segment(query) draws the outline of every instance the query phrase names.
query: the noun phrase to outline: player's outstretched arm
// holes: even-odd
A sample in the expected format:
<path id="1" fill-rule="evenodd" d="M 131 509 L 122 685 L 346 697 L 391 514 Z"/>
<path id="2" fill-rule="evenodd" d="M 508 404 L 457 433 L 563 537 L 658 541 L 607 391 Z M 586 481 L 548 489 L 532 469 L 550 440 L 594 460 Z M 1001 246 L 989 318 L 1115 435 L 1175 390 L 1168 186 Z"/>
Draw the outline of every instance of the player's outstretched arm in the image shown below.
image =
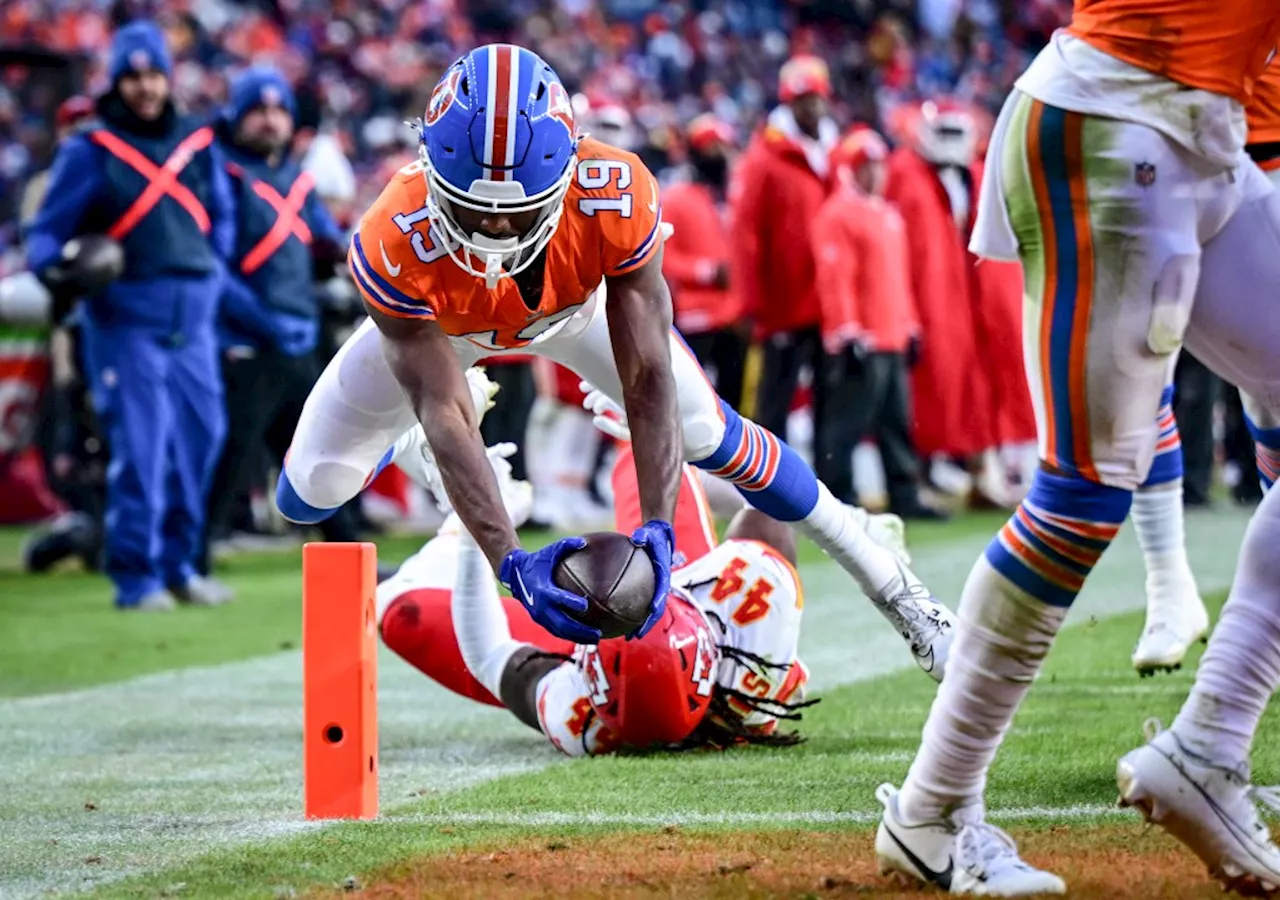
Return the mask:
<path id="1" fill-rule="evenodd" d="M 506 512 L 501 493 L 484 446 L 466 378 L 447 336 L 433 320 L 393 318 L 371 307 L 368 312 L 383 336 L 384 353 L 395 377 L 405 391 L 424 430 L 452 505 L 488 560 L 493 571 L 497 573 L 505 556 L 519 547 L 519 539 Z"/>
<path id="2" fill-rule="evenodd" d="M 466 378 L 447 336 L 433 320 L 405 319 L 385 315 L 365 302 L 370 315 L 384 337 L 384 352 L 394 376 L 405 391 L 422 426 L 451 505 L 488 560 L 493 571 L 529 611 L 532 618 L 556 636 L 579 643 L 596 643 L 601 631 L 583 624 L 575 617 L 587 610 L 587 600 L 553 584 L 554 567 L 563 555 L 586 545 L 581 538 L 565 538 L 531 554 L 521 549 L 484 446 Z"/>
<path id="3" fill-rule="evenodd" d="M 679 490 L 684 450 L 670 350 L 670 333 L 672 326 L 672 300 L 662 272 L 663 254 L 662 249 L 638 270 L 607 278 L 607 313 L 613 351 L 622 387 L 624 404 L 630 428 L 643 516 L 647 520 L 672 521 Z"/>
<path id="4" fill-rule="evenodd" d="M 670 347 L 673 311 L 670 293 L 661 269 L 663 254 L 662 247 L 636 271 L 607 276 L 607 312 L 610 334 L 630 431 L 644 524 L 632 536 L 633 543 L 645 548 L 655 567 L 655 594 L 648 619 L 628 637 L 642 637 L 662 616 L 670 583 L 670 570 L 674 547 L 673 520 L 682 477 L 683 440 Z"/>
<path id="5" fill-rule="evenodd" d="M 472 675 L 521 721 L 541 732 L 536 701 L 537 685 L 544 675 L 563 664 L 563 660 L 543 653 L 535 646 L 514 640 L 490 570 L 482 553 L 470 535 L 464 533 L 460 540 L 457 572 L 451 598 L 451 613 L 459 648 L 465 664 Z"/>

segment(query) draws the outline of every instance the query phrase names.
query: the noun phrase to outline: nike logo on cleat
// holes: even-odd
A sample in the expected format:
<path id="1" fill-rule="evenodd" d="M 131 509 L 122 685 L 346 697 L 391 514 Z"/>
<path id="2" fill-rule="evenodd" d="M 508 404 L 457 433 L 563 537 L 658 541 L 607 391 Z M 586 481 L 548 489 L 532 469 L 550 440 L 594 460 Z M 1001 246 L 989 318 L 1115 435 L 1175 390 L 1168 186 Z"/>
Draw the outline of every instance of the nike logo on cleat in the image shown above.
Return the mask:
<path id="1" fill-rule="evenodd" d="M 934 870 L 927 866 L 917 855 L 913 853 L 886 822 L 885 827 L 886 832 L 905 855 L 910 863 L 918 872 L 921 877 L 945 890 L 950 890 L 954 868 L 954 862 L 952 857 L 948 857 L 946 869 L 940 870 Z"/>

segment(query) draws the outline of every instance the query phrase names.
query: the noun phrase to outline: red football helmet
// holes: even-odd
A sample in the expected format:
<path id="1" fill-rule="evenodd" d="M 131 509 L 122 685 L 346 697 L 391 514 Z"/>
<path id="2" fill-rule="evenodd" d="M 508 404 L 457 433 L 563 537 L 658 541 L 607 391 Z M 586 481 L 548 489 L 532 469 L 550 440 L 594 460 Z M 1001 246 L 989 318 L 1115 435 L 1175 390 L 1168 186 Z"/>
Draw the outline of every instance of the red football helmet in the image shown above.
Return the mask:
<path id="1" fill-rule="evenodd" d="M 591 691 L 588 698 L 597 715 L 618 741 L 632 747 L 674 744 L 688 737 L 704 718 L 711 702 L 720 655 L 710 625 L 704 614 L 683 592 L 672 589 L 663 617 L 643 638 L 629 641 L 623 638 L 605 640 L 584 650 L 577 662 Z"/>

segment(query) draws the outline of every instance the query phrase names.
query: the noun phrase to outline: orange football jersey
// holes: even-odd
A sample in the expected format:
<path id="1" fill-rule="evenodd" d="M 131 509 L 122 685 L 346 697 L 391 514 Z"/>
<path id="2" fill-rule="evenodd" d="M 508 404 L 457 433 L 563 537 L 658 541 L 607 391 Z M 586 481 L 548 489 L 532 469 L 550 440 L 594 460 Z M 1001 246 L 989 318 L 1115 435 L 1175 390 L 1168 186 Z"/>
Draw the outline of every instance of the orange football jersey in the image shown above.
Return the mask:
<path id="1" fill-rule="evenodd" d="M 1255 83 L 1269 61 L 1280 35 L 1280 3 L 1275 0 L 1075 0 L 1072 21 L 1067 30 L 1100 50 L 1123 61 L 1191 87 L 1229 96 L 1247 106 Z"/>
<path id="2" fill-rule="evenodd" d="M 637 156 L 586 137 L 579 143 L 578 160 L 559 226 L 545 249 L 544 291 L 537 309 L 527 307 L 513 279 L 504 278 L 490 291 L 483 280 L 463 270 L 450 258 L 444 237 L 429 225 L 426 209 L 427 188 L 420 162 L 400 170 L 361 220 L 349 249 L 348 263 L 361 294 L 371 307 L 393 317 L 435 319 L 448 335 L 464 337 L 489 350 L 522 347 L 582 306 L 605 277 L 637 270 L 656 255 L 662 243 L 659 192 L 654 178 Z"/>
<path id="3" fill-rule="evenodd" d="M 1254 144 L 1280 142 L 1280 64 L 1274 64 L 1268 67 L 1256 84 L 1253 96 L 1247 109 L 1248 119 L 1248 130 L 1247 143 Z"/>

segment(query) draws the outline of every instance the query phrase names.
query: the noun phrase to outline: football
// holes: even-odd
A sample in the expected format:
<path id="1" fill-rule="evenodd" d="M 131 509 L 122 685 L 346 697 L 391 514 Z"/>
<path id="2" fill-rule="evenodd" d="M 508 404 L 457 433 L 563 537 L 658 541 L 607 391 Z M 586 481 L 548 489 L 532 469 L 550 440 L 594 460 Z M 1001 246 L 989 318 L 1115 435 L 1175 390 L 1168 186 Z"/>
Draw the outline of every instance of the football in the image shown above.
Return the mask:
<path id="1" fill-rule="evenodd" d="M 559 587 L 585 597 L 588 602 L 588 610 L 577 618 L 585 624 L 600 630 L 603 639 L 624 636 L 643 624 L 648 616 L 656 585 L 652 561 L 642 547 L 636 547 L 626 535 L 613 532 L 598 532 L 585 535 L 586 546 L 561 558 L 553 573 L 554 583 Z"/>

